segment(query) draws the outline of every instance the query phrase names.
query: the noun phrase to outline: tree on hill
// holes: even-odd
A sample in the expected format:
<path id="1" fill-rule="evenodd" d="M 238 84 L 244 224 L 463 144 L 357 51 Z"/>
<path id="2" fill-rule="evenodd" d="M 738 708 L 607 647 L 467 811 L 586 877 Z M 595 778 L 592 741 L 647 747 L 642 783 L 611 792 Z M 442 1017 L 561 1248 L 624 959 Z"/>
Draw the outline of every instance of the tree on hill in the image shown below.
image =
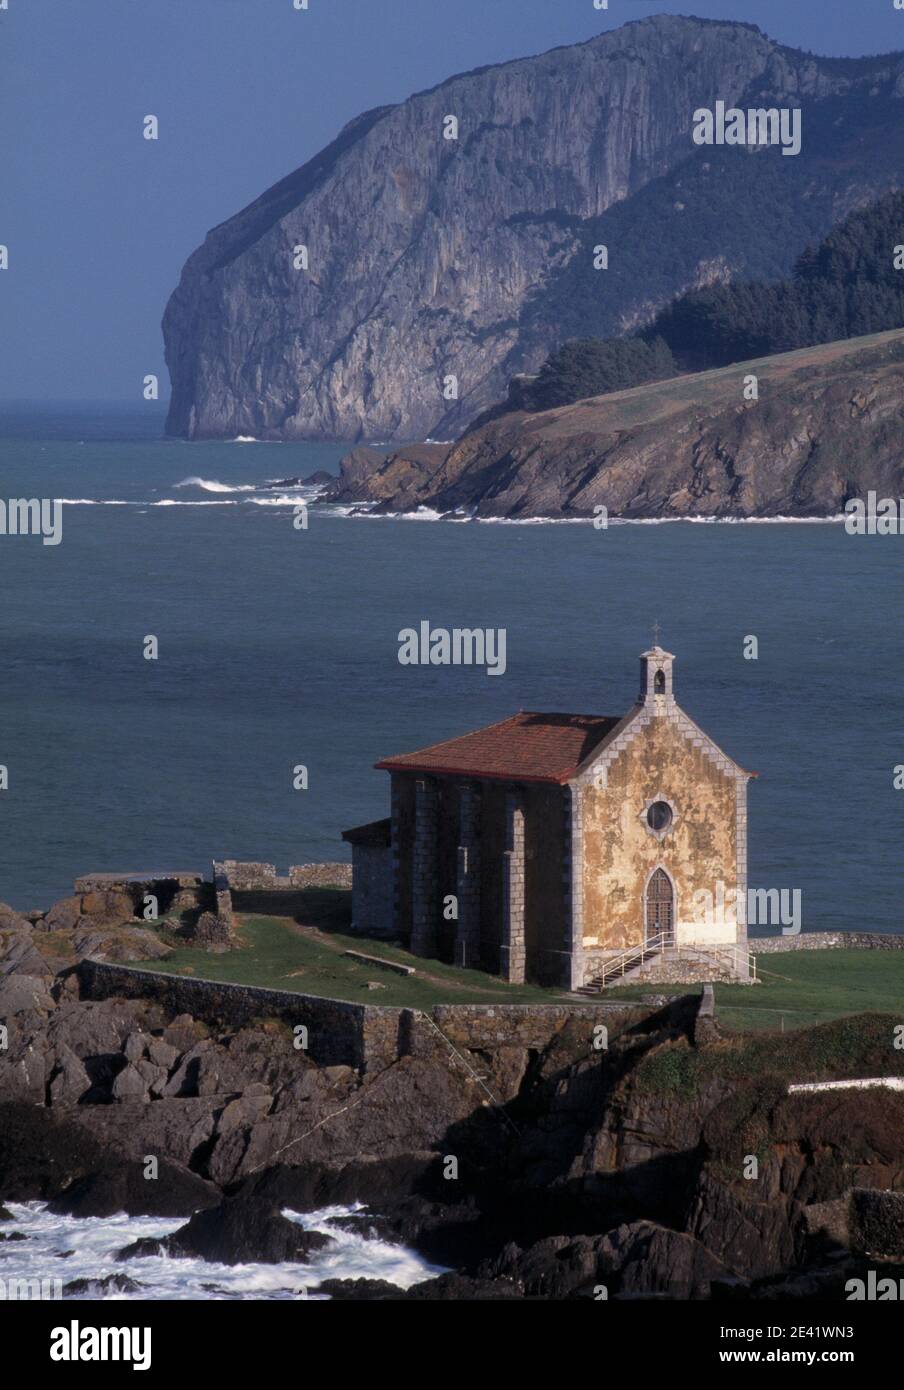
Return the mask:
<path id="1" fill-rule="evenodd" d="M 796 262 L 791 278 L 774 283 L 735 281 L 684 293 L 659 312 L 649 327 L 630 337 L 611 339 L 584 339 L 568 342 L 549 357 L 536 378 L 521 388 L 521 409 L 540 410 L 686 372 L 705 370 L 831 341 L 904 327 L 904 269 L 896 269 L 896 249 L 904 245 L 904 192 L 895 192 L 848 216 L 819 245 L 808 247 Z"/>
<path id="2" fill-rule="evenodd" d="M 774 285 L 738 282 L 687 293 L 662 311 L 648 331 L 664 338 L 680 364 L 689 371 L 904 326 L 904 271 L 895 269 L 895 249 L 904 239 L 904 193 L 893 193 L 844 219 L 818 246 L 807 249 L 798 260 L 791 278 Z"/>
<path id="3" fill-rule="evenodd" d="M 568 342 L 547 360 L 537 377 L 522 384 L 519 391 L 519 408 L 534 411 L 545 410 L 591 396 L 609 393 L 675 375 L 678 369 L 671 352 L 662 338 L 657 337 L 649 341 L 639 338 L 575 340 Z"/>

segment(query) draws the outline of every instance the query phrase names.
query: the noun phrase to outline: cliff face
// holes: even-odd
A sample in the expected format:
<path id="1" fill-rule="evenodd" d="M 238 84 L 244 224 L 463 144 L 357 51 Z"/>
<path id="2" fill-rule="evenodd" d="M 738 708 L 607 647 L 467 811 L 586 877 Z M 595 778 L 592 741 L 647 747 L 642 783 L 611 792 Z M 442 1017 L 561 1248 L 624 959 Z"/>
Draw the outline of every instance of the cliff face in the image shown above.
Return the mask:
<path id="1" fill-rule="evenodd" d="M 902 60 L 825 61 L 782 48 L 749 26 L 662 16 L 626 25 L 583 44 L 453 78 L 439 87 L 357 118 L 320 155 L 211 233 L 187 263 L 162 325 L 173 388 L 168 430 L 178 435 L 402 439 L 455 433 L 504 392 L 511 373 L 536 369 L 551 348 L 586 321 L 613 332 L 642 320 L 683 287 L 737 270 L 785 270 L 806 239 L 826 229 L 853 202 L 865 201 L 894 179 L 898 151 L 889 139 L 862 140 L 864 120 L 883 126 L 900 104 Z M 694 109 L 769 95 L 781 104 L 810 103 L 820 135 L 791 160 L 778 151 L 700 150 L 690 140 Z M 613 270 L 594 279 L 598 301 L 590 306 L 574 267 L 583 267 L 599 236 L 611 243 Z M 711 213 L 729 179 L 729 154 L 735 179 L 723 226 Z M 737 204 L 765 180 L 771 191 L 748 209 Z M 308 247 L 308 270 L 294 268 L 294 247 Z M 444 119 L 459 119 L 459 140 L 444 139 Z M 444 380 L 458 377 L 458 400 L 444 398 Z"/>
<path id="2" fill-rule="evenodd" d="M 684 376 L 536 414 L 510 413 L 470 432 L 452 447 L 420 446 L 381 454 L 372 449 L 355 449 L 343 462 L 341 476 L 324 497 L 336 502 L 368 501 L 387 511 L 412 511 L 423 505 L 444 512 L 463 510 L 485 517 L 593 517 L 595 506 L 604 505 L 611 515 L 629 517 L 836 515 L 849 497 L 865 497 L 868 490 L 898 497 L 904 488 L 900 443 L 904 424 L 904 329 L 816 347 L 697 375 Z M 758 377 L 759 400 L 744 400 L 744 380 L 752 374 Z"/>

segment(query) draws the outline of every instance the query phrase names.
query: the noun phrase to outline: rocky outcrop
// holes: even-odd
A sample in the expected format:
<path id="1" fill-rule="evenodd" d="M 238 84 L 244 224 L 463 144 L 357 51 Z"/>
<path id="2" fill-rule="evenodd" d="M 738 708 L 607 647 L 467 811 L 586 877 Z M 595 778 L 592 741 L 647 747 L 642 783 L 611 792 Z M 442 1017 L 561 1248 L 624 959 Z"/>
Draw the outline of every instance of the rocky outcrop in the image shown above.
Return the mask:
<path id="1" fill-rule="evenodd" d="M 0 978 L 7 982 L 17 975 L 37 979 L 51 976 L 54 972 L 53 967 L 48 959 L 37 948 L 32 938 L 32 934 L 29 930 L 24 932 L 17 932 L 9 936 L 0 937 Z"/>
<path id="2" fill-rule="evenodd" d="M 0 979 L 0 1018 L 11 1018 L 20 1013 L 45 1014 L 55 1006 L 55 1001 L 49 990 L 50 982 L 45 974 L 32 976 L 22 972 L 17 972 Z"/>
<path id="3" fill-rule="evenodd" d="M 82 1278 L 67 1282 L 63 1289 L 63 1296 L 69 1298 L 105 1298 L 119 1294 L 132 1294 L 140 1292 L 141 1287 L 139 1283 L 127 1276 L 120 1274 L 114 1274 L 98 1279 Z"/>
<path id="4" fill-rule="evenodd" d="M 11 932 L 15 933 L 30 930 L 31 922 L 6 904 L 0 902 L 0 932 Z"/>
<path id="5" fill-rule="evenodd" d="M 663 1294 L 680 1299 L 708 1296 L 712 1281 L 730 1278 L 730 1271 L 694 1237 L 644 1221 L 622 1225 L 604 1236 L 555 1237 L 540 1241 L 524 1252 L 514 1245 L 507 1248 L 497 1260 L 483 1264 L 479 1272 L 485 1278 L 508 1278 L 523 1296 L 559 1299 L 577 1296 L 595 1297 L 599 1290 L 633 1296 Z"/>
<path id="6" fill-rule="evenodd" d="M 52 1212 L 84 1217 L 110 1216 L 122 1211 L 137 1215 L 191 1216 L 200 1210 L 217 1206 L 221 1198 L 216 1188 L 182 1166 L 165 1160 L 149 1171 L 146 1162 L 120 1160 L 111 1161 L 76 1179 L 48 1204 Z"/>
<path id="7" fill-rule="evenodd" d="M 563 339 L 589 333 L 607 336 L 636 327 L 681 290 L 737 274 L 778 276 L 843 214 L 895 184 L 900 164 L 901 57 L 828 61 L 780 46 L 749 25 L 659 15 L 634 22 L 578 45 L 457 76 L 402 103 L 358 116 L 323 152 L 211 232 L 189 259 L 163 318 L 166 358 L 173 384 L 167 431 L 184 436 L 373 439 L 449 438 L 505 393 L 512 374 L 533 371 Z M 699 148 L 692 141 L 693 112 L 716 103 L 804 107 L 802 151 L 792 159 L 775 149 Z M 610 247 L 610 271 L 593 271 L 595 245 Z M 449 139 L 449 117 L 458 118 L 458 139 Z"/>
<path id="8" fill-rule="evenodd" d="M 356 449 L 343 462 L 341 476 L 323 499 L 347 504 L 362 501 L 388 512 L 411 512 L 421 507 L 488 518 L 593 517 L 604 507 L 611 518 L 836 516 L 850 497 L 866 498 L 868 490 L 896 498 L 904 492 L 904 467 L 900 447 L 904 385 L 904 332 L 899 331 L 817 347 L 594 398 L 538 414 L 512 413 L 490 421 L 450 447 L 424 446 L 382 454 L 370 449 Z M 744 400 L 744 381 L 751 373 L 758 377 L 759 399 Z"/>
<path id="9" fill-rule="evenodd" d="M 284 1217 L 275 1205 L 259 1198 L 240 1196 L 222 1203 L 217 1209 L 197 1212 L 186 1225 L 172 1235 L 161 1240 L 142 1239 L 121 1250 L 119 1259 L 145 1256 L 194 1257 L 228 1265 L 255 1262 L 307 1262 L 308 1256 L 333 1243 L 333 1237 L 306 1229 Z"/>
<path id="10" fill-rule="evenodd" d="M 34 912 L 24 919 L 0 904 L 0 991 L 4 988 L 2 979 L 20 975 L 38 978 L 52 976 L 65 967 L 84 959 L 115 962 L 161 959 L 171 954 L 172 948 L 136 914 L 136 897 L 125 889 L 93 888 L 58 901 L 45 912 Z M 13 1012 L 17 1011 L 7 986 L 4 1000 Z"/>
<path id="11" fill-rule="evenodd" d="M 556 1026 L 541 1040 L 526 1010 L 512 1010 L 523 1037 L 513 1044 L 503 1008 L 494 1009 L 496 1034 L 477 1028 L 478 1008 L 443 1006 L 442 1023 L 456 1044 L 404 1055 L 372 1069 L 314 1063 L 279 1020 L 221 1030 L 141 999 L 79 1000 L 77 972 L 44 984 L 14 1013 L 0 1014 L 9 1034 L 0 1077 L 0 1200 L 50 1202 L 52 1211 L 85 1217 L 125 1213 L 187 1217 L 187 1223 L 166 1238 L 140 1241 L 121 1254 L 203 1258 L 215 1262 L 310 1261 L 332 1239 L 292 1217 L 327 1206 L 360 1204 L 336 1228 L 408 1245 L 452 1272 L 403 1292 L 378 1281 L 336 1288 L 337 1297 L 427 1299 L 528 1298 L 611 1298 L 772 1296 L 817 1297 L 855 1265 L 861 1250 L 895 1257 L 903 1246 L 904 1094 L 837 1090 L 789 1095 L 787 1080 L 875 1074 L 904 1066 L 891 1044 L 895 1019 L 869 1015 L 790 1034 L 751 1038 L 695 1034 L 696 998 L 680 998 L 614 1019 L 605 1053 L 589 1047 L 586 1019 L 552 1010 Z M 495 1105 L 473 1079 L 476 1068 L 489 1086 L 506 1088 Z"/>

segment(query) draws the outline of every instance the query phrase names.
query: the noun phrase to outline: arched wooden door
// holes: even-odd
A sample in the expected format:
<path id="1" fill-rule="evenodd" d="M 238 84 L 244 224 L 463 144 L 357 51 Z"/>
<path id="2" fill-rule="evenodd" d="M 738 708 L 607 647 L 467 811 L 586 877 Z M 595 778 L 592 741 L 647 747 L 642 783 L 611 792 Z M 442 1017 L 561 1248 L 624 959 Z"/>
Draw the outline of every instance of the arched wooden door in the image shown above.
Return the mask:
<path id="1" fill-rule="evenodd" d="M 672 882 L 663 869 L 658 868 L 647 883 L 645 909 L 646 942 L 655 937 L 661 937 L 664 945 L 674 945 L 674 896 Z"/>

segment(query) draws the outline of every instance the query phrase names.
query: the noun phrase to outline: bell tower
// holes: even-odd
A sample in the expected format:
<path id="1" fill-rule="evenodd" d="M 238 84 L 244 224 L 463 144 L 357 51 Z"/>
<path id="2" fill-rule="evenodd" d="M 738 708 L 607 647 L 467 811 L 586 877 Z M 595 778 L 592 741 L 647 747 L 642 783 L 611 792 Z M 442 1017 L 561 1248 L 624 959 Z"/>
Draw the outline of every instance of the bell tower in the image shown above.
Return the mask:
<path id="1" fill-rule="evenodd" d="M 640 683 L 639 702 L 657 716 L 664 714 L 674 705 L 673 688 L 673 664 L 675 657 L 657 644 L 640 655 Z"/>

